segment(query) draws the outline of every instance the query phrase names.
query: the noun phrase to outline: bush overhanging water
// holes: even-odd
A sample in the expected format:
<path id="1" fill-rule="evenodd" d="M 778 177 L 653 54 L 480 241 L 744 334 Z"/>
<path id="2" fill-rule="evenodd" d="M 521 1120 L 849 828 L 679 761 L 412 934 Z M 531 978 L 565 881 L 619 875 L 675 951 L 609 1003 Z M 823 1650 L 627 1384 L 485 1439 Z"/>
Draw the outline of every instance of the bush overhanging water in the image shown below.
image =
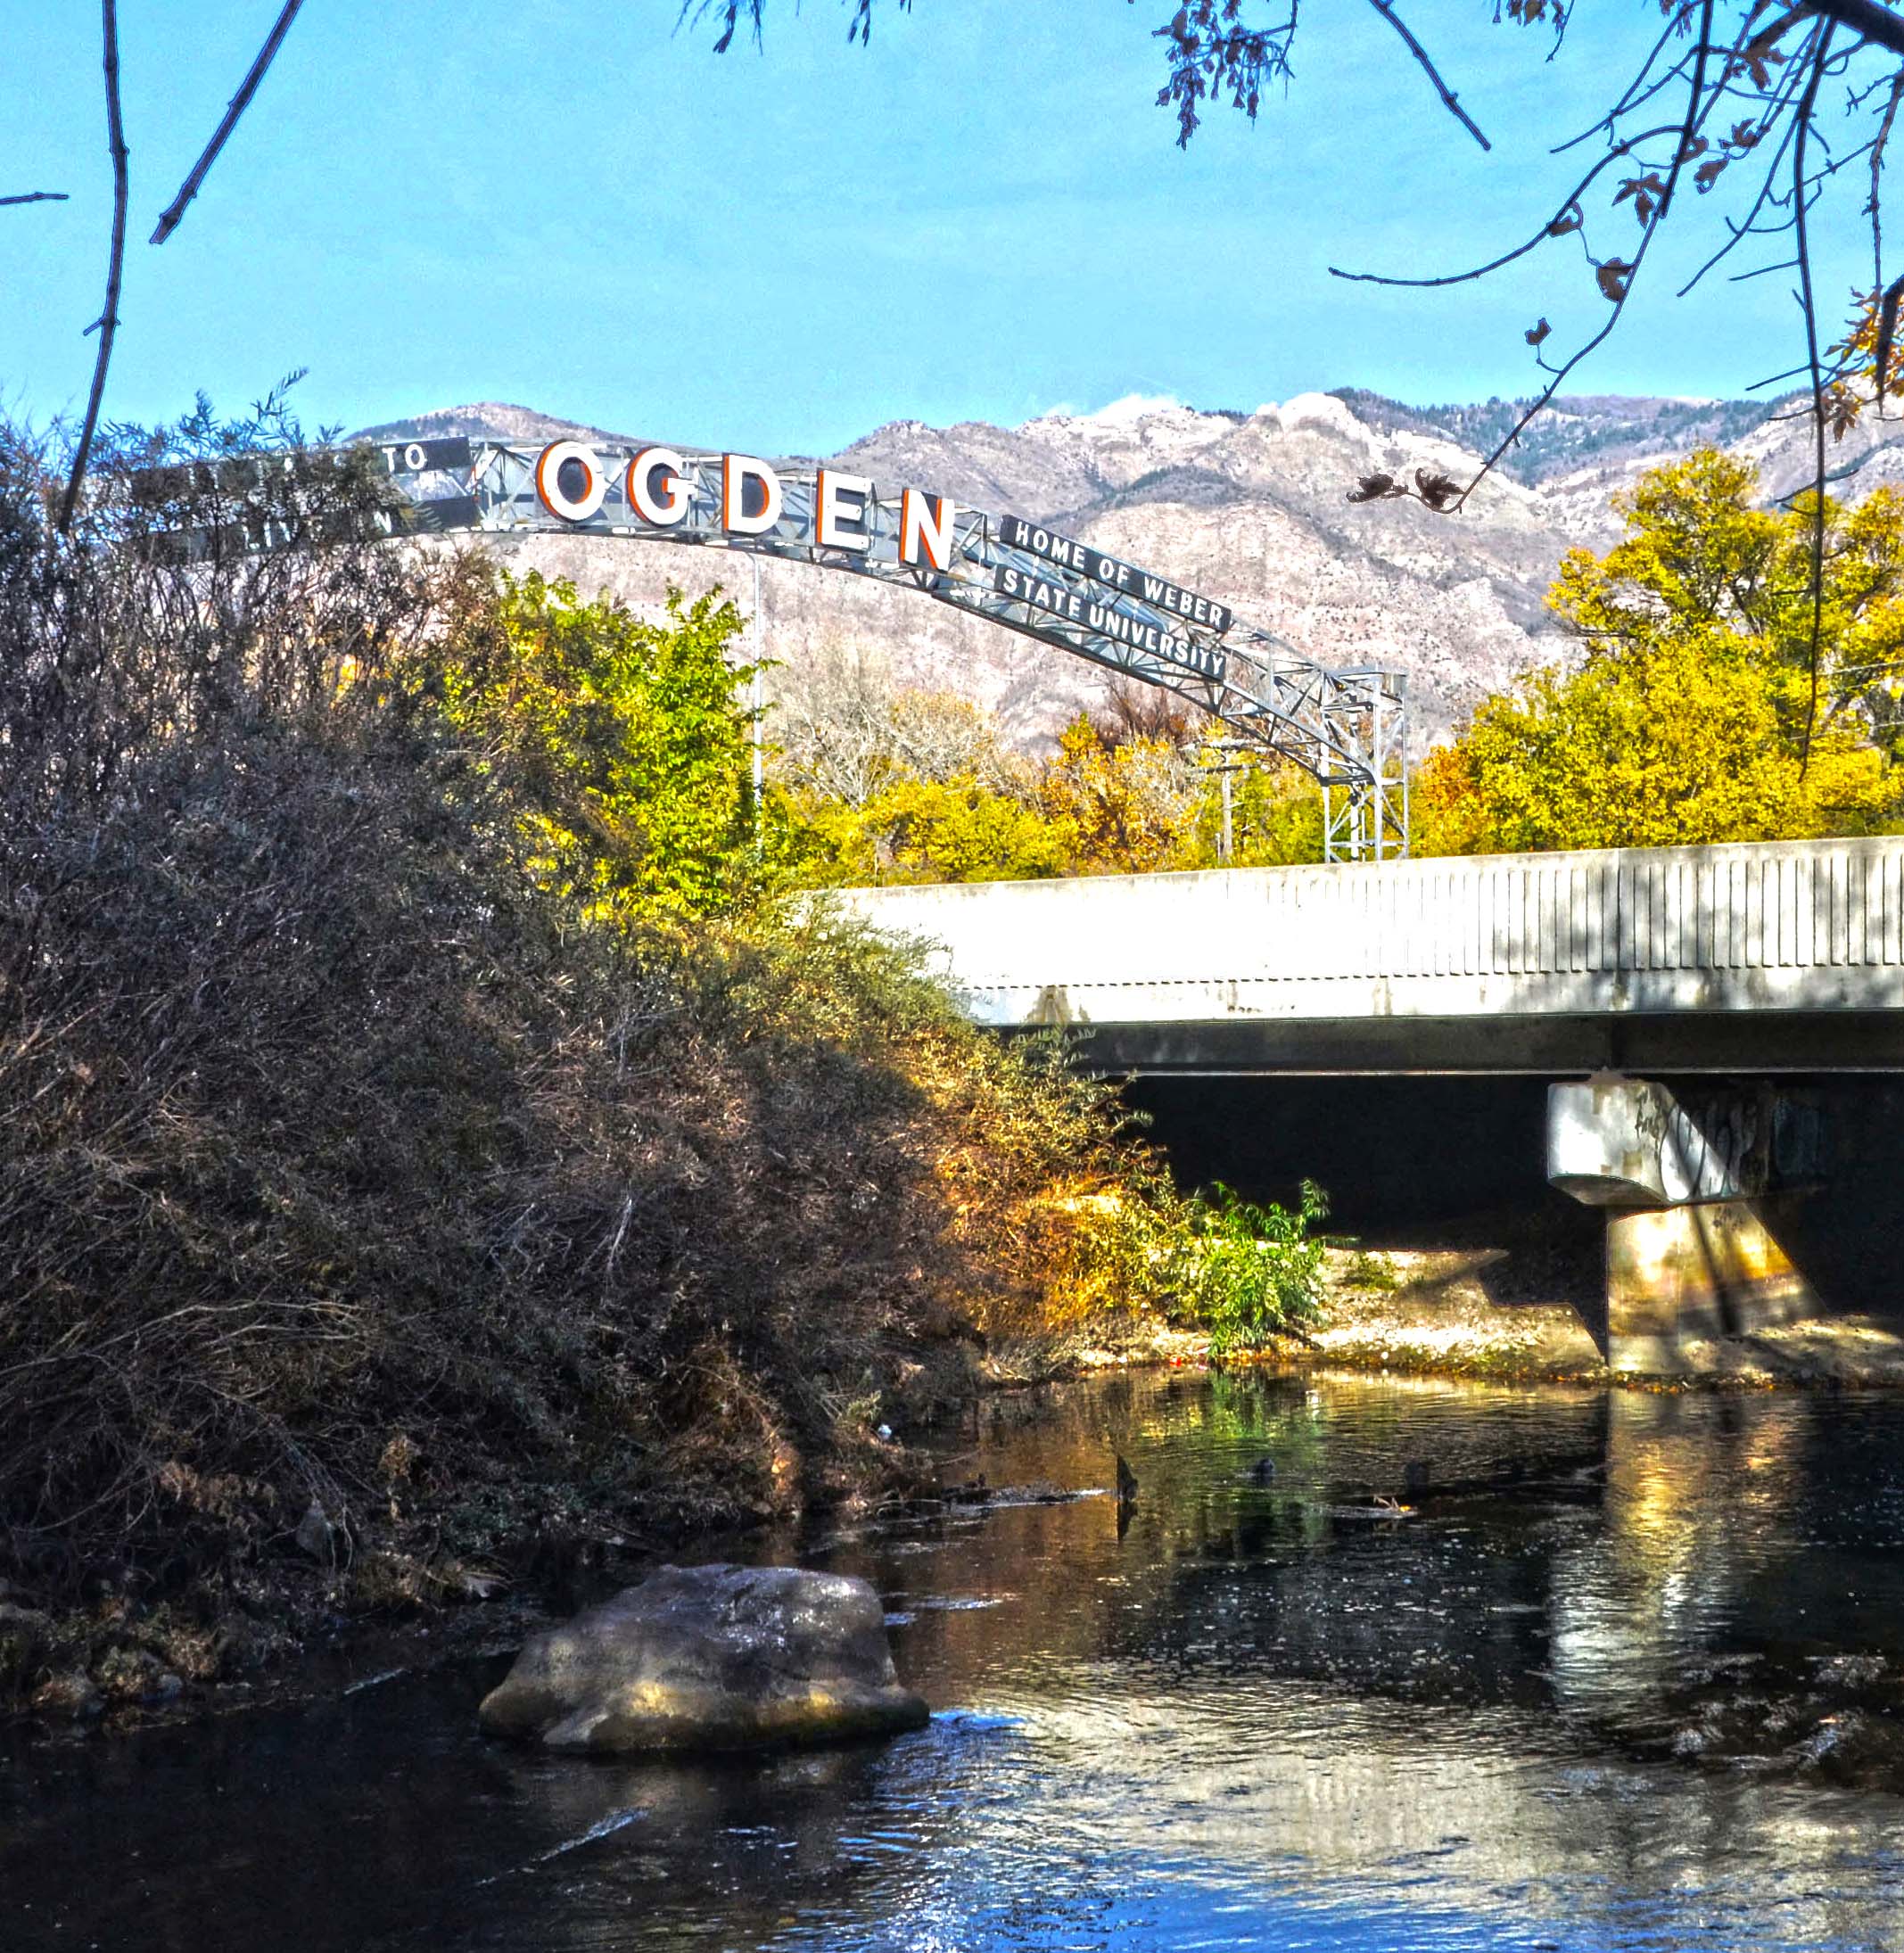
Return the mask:
<path id="1" fill-rule="evenodd" d="M 727 606 L 678 606 L 660 626 L 486 562 L 367 540 L 384 490 L 371 471 L 290 452 L 261 477 L 210 467 L 286 430 L 273 414 L 233 430 L 202 414 L 161 435 L 126 434 L 70 540 L 46 520 L 58 471 L 20 433 L 0 433 L 0 1580 L 49 1603 L 92 1603 L 103 1633 L 164 1619 L 163 1659 L 204 1674 L 273 1639 L 300 1578 L 325 1604 L 387 1605 L 482 1589 L 527 1540 L 609 1531 L 636 1537 L 870 1491 L 905 1477 L 904 1452 L 880 1437 L 964 1396 L 985 1337 L 1181 1302 L 1239 1343 L 1299 1316 L 1303 1244 L 1270 1209 L 1187 1209 L 1109 1089 L 1076 1078 L 1049 1041 L 997 1042 L 973 1030 L 906 953 L 786 888 L 798 836 L 750 798 Z M 37 1641 L 10 1638 L 0 1691 L 45 1681 Z M 261 495 L 291 545 L 253 553 L 240 527 Z M 136 1693 L 151 1660 L 113 1669 Z"/>

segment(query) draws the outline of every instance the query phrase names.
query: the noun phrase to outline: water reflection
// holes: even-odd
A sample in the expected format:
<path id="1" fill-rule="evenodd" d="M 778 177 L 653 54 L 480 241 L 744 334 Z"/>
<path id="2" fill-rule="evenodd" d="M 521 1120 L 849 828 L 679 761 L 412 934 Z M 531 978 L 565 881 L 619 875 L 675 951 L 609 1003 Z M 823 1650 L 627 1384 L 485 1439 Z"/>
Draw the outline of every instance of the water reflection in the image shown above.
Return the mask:
<path id="1" fill-rule="evenodd" d="M 864 1574 L 886 1595 L 902 1669 L 941 1710 L 928 1730 L 886 1746 L 705 1768 L 557 1762 L 482 1743 L 470 1714 L 494 1667 L 403 1677 L 328 1704 L 115 1741 L 0 1749 L 0 1944 L 198 1949 L 1016 1948 L 1904 1948 L 1904 1767 L 1895 1736 L 1904 1643 L 1904 1406 L 1888 1400 L 1613 1397 L 1390 1380 L 1142 1378 L 989 1405 L 976 1454 L 948 1460 L 946 1477 L 1032 1489 L 1018 1498 L 762 1550 Z M 1142 1488 L 1123 1537 L 1108 1488 L 1114 1451 L 1131 1460 Z"/>

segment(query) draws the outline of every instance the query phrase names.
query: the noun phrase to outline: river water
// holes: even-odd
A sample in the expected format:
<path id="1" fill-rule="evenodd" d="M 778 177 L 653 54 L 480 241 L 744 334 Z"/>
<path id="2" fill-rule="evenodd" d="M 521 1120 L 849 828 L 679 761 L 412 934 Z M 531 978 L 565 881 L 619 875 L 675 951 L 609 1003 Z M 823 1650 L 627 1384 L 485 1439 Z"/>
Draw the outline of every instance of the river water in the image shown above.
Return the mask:
<path id="1" fill-rule="evenodd" d="M 120 1735 L 0 1738 L 0 1947 L 302 1953 L 302 1949 L 893 1949 L 912 1953 L 1079 1949 L 1904 1949 L 1904 1402 L 1890 1398 L 1609 1395 L 1394 1380 L 1142 1375 L 991 1403 L 944 1460 L 947 1482 L 985 1477 L 990 1501 L 878 1528 L 750 1543 L 749 1553 L 864 1574 L 886 1595 L 900 1669 L 936 1710 L 928 1730 L 881 1746 L 694 1767 L 555 1760 L 482 1740 L 473 1706 L 507 1663 L 499 1654 L 386 1674 L 371 1659 L 328 1699 Z M 1141 1480 L 1131 1511 L 1103 1494 L 1117 1451 Z"/>

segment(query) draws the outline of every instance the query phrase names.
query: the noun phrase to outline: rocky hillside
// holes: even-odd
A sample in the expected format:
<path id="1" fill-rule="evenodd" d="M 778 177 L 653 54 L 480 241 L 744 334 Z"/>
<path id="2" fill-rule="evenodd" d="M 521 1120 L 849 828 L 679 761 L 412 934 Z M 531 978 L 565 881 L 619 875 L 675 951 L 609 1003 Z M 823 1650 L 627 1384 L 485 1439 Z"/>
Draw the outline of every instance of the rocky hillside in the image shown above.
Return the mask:
<path id="1" fill-rule="evenodd" d="M 1049 415 L 1020 425 L 887 424 L 831 458 L 883 482 L 935 488 L 975 507 L 1041 518 L 1225 602 L 1324 663 L 1393 665 L 1408 672 L 1420 734 L 1441 737 L 1485 694 L 1566 648 L 1543 599 L 1562 551 L 1576 543 L 1603 548 L 1616 531 L 1607 498 L 1647 467 L 1706 441 L 1728 445 L 1762 463 L 1769 493 L 1784 493 L 1805 478 L 1807 428 L 1758 403 L 1584 397 L 1564 400 L 1457 516 L 1438 516 L 1410 500 L 1350 505 L 1345 492 L 1364 473 L 1441 469 L 1461 478 L 1513 422 L 1519 402 L 1415 408 L 1351 388 L 1242 411 L 1197 411 L 1171 400 L 1125 400 L 1091 416 Z M 999 711 L 1016 737 L 1035 743 L 1102 691 L 1100 673 L 990 625 L 861 581 L 770 563 L 761 568 L 764 647 L 792 681 L 828 643 L 873 649 L 905 680 L 965 691 Z M 671 581 L 696 592 L 722 580 L 751 608 L 754 568 L 700 552 L 541 539 L 506 548 L 509 558 L 653 607 Z M 516 407 L 484 402 L 365 431 L 374 440 L 463 432 L 521 441 L 573 433 L 626 439 Z M 1904 478 L 1899 424 L 1872 421 L 1833 452 L 1834 469 L 1852 469 L 1841 493 Z"/>
<path id="2" fill-rule="evenodd" d="M 1727 445 L 1762 424 L 1771 410 L 1765 402 L 1572 395 L 1559 400 L 1526 429 L 1499 465 L 1511 478 L 1533 485 L 1583 470 L 1613 467 L 1636 460 L 1646 466 L 1664 453 L 1683 452 L 1702 445 Z M 1337 391 L 1361 420 L 1386 434 L 1402 430 L 1441 435 L 1476 453 L 1490 453 L 1512 433 L 1529 402 L 1494 398 L 1484 403 L 1413 408 L 1358 388 Z"/>

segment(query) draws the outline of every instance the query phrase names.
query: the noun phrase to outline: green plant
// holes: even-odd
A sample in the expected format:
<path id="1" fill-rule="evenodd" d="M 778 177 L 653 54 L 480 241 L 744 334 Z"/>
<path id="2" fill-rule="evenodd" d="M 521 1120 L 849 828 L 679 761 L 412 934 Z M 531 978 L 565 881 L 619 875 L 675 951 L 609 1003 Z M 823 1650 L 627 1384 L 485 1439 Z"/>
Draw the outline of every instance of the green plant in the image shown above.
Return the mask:
<path id="1" fill-rule="evenodd" d="M 1322 1272 L 1326 1243 L 1311 1230 L 1327 1213 L 1326 1195 L 1305 1180 L 1297 1209 L 1249 1202 L 1219 1182 L 1211 1199 L 1198 1196 L 1189 1203 L 1175 1270 L 1181 1308 L 1208 1331 L 1212 1355 L 1260 1347 L 1273 1337 L 1320 1320 L 1323 1293 Z"/>
<path id="2" fill-rule="evenodd" d="M 1340 1279 L 1344 1287 L 1371 1292 L 1393 1292 L 1400 1284 L 1393 1259 L 1387 1256 L 1358 1250 L 1348 1257 L 1342 1268 Z"/>
<path id="3" fill-rule="evenodd" d="M 432 659 L 418 662 L 416 679 L 440 708 L 454 740 L 507 787 L 537 881 L 589 917 L 631 924 L 639 919 L 735 911 L 763 892 L 783 835 L 777 803 L 755 809 L 750 786 L 752 714 L 738 695 L 757 667 L 729 659 L 742 622 L 738 610 L 714 594 L 688 603 L 677 589 L 668 592 L 664 622 L 643 621 L 606 592 L 586 602 L 572 584 L 532 573 L 519 579 L 471 559 Z"/>

